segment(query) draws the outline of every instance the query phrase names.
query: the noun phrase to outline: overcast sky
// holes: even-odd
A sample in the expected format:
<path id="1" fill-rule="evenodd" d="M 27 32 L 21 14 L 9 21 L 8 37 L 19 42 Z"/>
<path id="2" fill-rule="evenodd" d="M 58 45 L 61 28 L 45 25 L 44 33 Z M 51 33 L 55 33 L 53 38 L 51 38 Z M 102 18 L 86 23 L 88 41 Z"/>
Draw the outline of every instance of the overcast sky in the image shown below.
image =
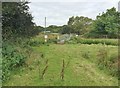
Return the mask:
<path id="1" fill-rule="evenodd" d="M 69 17 L 74 16 L 83 16 L 88 17 L 94 19 L 95 19 L 98 14 L 106 11 L 106 9 L 109 9 L 113 7 L 117 8 L 118 6 L 118 1 L 120 0 L 95 0 L 97 1 L 93 0 L 84 0 L 84 3 L 83 0 L 59 0 L 61 1 L 57 0 L 58 1 L 54 0 L 28 0 L 32 3 L 29 4 L 30 10 L 30 12 L 34 18 L 34 20 L 33 20 L 36 24 L 44 27 L 45 22 L 44 21 L 45 17 L 47 17 L 47 26 L 52 25 L 58 25 L 58 26 L 67 24 L 67 23 L 69 19 Z"/>

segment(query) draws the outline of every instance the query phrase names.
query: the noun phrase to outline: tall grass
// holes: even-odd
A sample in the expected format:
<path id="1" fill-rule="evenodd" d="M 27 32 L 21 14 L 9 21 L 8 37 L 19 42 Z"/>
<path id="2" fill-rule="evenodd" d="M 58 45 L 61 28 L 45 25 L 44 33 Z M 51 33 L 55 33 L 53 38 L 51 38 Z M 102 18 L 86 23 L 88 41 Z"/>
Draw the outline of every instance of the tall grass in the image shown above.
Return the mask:
<path id="1" fill-rule="evenodd" d="M 102 70 L 107 70 L 105 71 L 109 72 L 110 75 L 114 76 L 119 77 L 118 70 L 118 62 L 119 64 L 118 57 L 118 53 L 110 54 L 106 47 L 102 47 L 102 49 L 101 47 L 97 53 L 97 59 L 98 59 L 97 63 L 98 67 Z"/>

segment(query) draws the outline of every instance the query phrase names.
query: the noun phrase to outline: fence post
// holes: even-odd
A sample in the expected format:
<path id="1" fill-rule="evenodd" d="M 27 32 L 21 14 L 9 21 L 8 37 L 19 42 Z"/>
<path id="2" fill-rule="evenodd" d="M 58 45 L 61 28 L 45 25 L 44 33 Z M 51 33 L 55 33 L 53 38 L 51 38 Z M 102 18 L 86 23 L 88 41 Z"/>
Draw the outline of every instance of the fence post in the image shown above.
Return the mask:
<path id="1" fill-rule="evenodd" d="M 60 76 L 63 81 L 64 79 L 64 73 L 65 63 L 63 58 L 62 68 Z"/>

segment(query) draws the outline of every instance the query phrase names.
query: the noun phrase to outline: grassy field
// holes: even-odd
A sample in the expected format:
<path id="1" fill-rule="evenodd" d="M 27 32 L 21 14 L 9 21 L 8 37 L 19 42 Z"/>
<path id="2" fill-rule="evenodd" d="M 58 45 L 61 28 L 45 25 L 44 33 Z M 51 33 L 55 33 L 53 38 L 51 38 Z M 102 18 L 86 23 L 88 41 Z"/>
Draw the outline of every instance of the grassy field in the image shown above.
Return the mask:
<path id="1" fill-rule="evenodd" d="M 3 86 L 28 86 L 26 85 L 33 86 L 116 86 L 118 85 L 118 81 L 117 77 L 113 76 L 109 74 L 109 71 L 103 69 L 99 69 L 98 64 L 97 66 L 98 61 L 98 57 L 97 54 L 98 54 L 100 49 L 103 48 L 105 48 L 108 52 L 107 51 L 108 55 L 118 54 L 118 46 L 114 46 L 108 45 L 104 46 L 101 44 L 94 45 L 94 44 L 89 45 L 79 44 L 66 44 L 62 45 L 56 44 L 47 44 L 45 45 L 39 45 L 41 46 L 32 47 L 33 49 L 33 51 L 29 58 L 26 62 L 27 65 L 23 67 L 19 68 L 15 71 L 13 71 L 9 80 L 3 83 Z M 64 61 L 64 70 L 63 74 L 61 73 L 63 66 L 63 59 Z M 64 75 L 64 78 L 62 79 L 61 80 L 61 75 Z M 44 74 L 43 79 L 42 76 L 43 72 Z M 45 67 L 48 66 L 47 68 Z"/>

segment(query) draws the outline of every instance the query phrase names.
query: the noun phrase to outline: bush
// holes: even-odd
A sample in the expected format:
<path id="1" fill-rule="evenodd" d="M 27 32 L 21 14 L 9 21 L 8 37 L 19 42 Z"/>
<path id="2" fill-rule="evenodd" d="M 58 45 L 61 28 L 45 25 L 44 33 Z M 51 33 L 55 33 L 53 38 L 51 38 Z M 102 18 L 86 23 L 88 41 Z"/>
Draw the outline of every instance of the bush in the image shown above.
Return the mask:
<path id="1" fill-rule="evenodd" d="M 8 79 L 9 79 L 10 73 L 11 71 L 18 67 L 22 66 L 24 64 L 26 57 L 23 53 L 19 52 L 16 48 L 15 50 L 15 46 L 9 43 L 4 43 L 2 49 L 2 80 L 4 81 Z"/>
<path id="2" fill-rule="evenodd" d="M 88 33 L 87 33 L 82 36 L 82 37 L 87 38 L 102 38 L 100 34 L 92 32 Z"/>
<path id="3" fill-rule="evenodd" d="M 65 42 L 66 43 L 71 44 L 75 44 L 79 41 L 78 40 L 76 37 L 72 37 L 70 40 Z"/>
<path id="4" fill-rule="evenodd" d="M 56 44 L 57 43 L 57 39 L 48 39 L 48 41 L 46 42 L 51 43 L 55 43 Z"/>
<path id="5" fill-rule="evenodd" d="M 44 44 L 44 40 L 42 39 L 32 39 L 28 41 L 27 44 L 27 45 L 34 46 L 39 46 L 40 44 Z"/>

